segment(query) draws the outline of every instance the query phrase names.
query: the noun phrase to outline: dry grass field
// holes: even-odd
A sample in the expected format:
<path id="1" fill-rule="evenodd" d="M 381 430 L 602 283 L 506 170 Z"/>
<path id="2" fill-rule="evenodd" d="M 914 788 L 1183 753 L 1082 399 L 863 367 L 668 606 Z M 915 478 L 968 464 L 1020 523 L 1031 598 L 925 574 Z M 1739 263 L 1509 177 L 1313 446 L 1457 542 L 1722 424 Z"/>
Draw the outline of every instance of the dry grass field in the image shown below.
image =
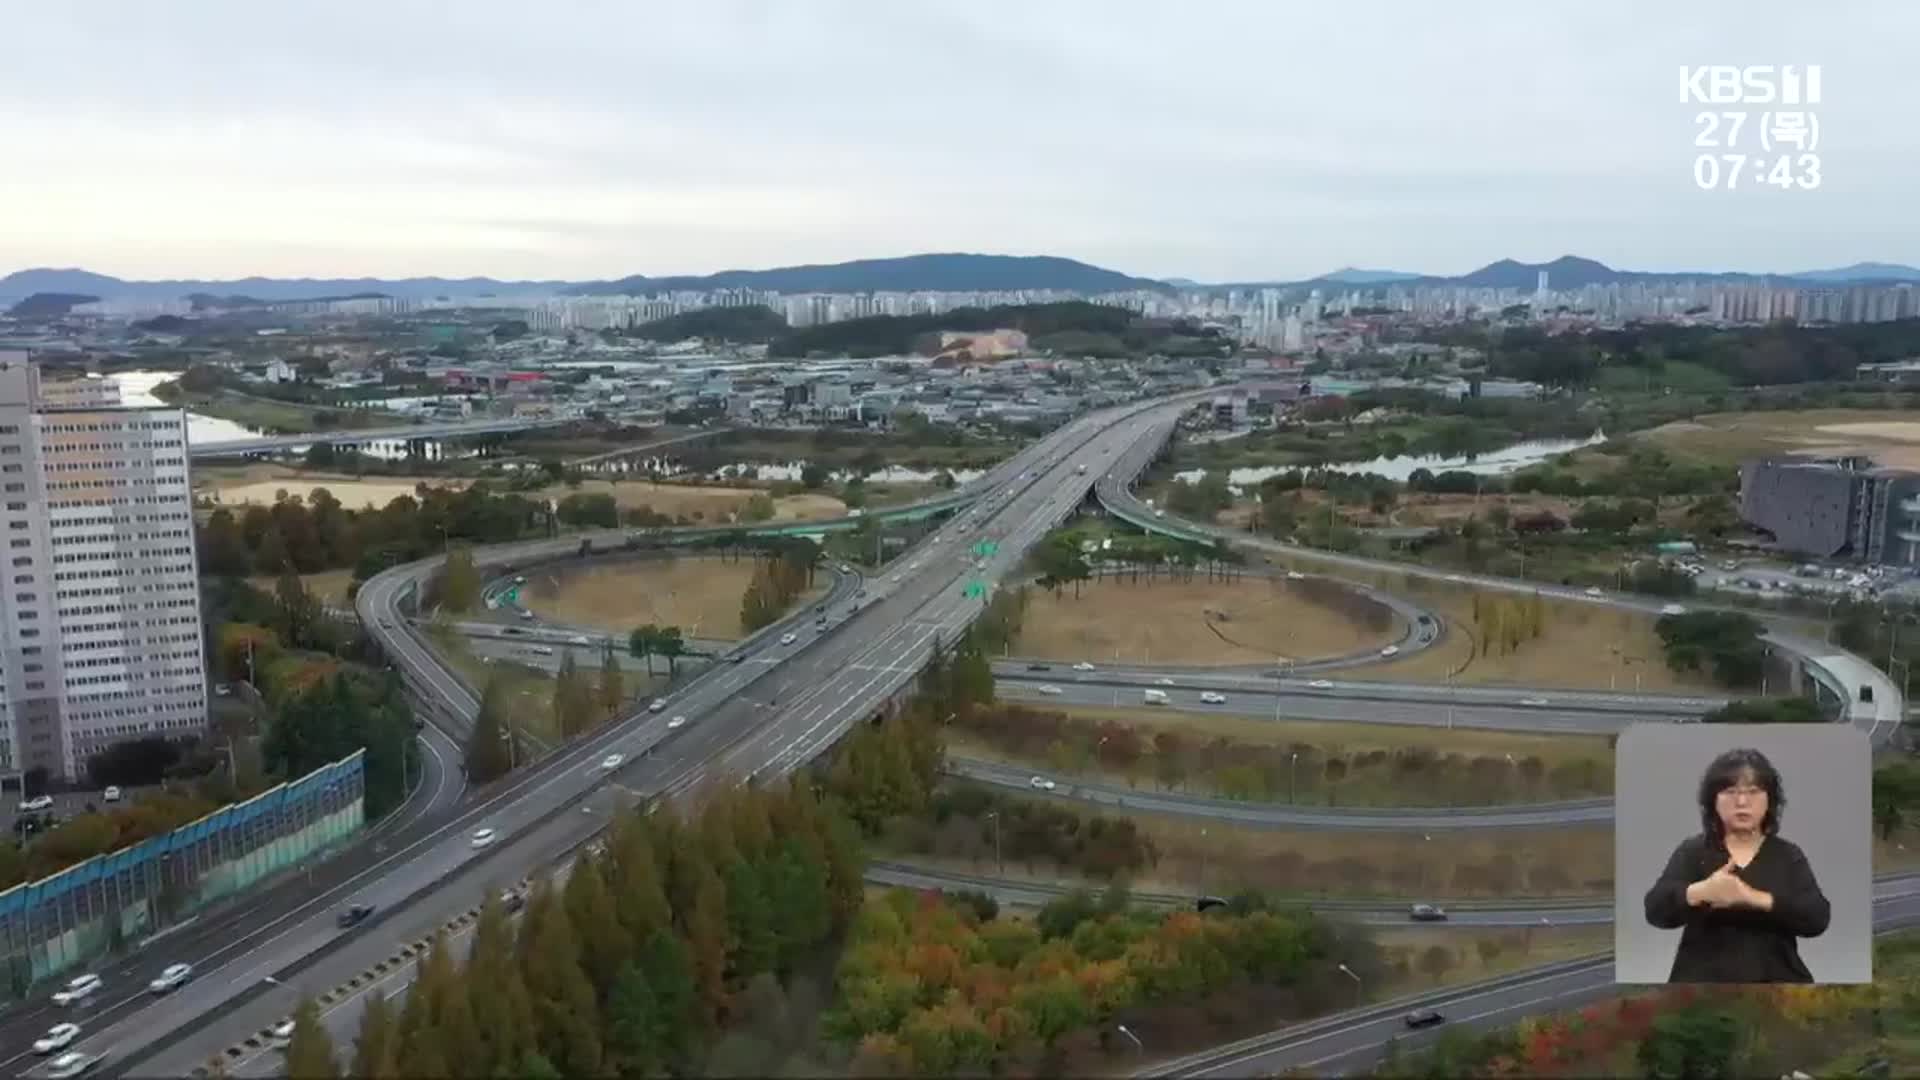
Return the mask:
<path id="1" fill-rule="evenodd" d="M 301 580 L 312 594 L 324 605 L 344 609 L 351 606 L 347 599 L 346 592 L 354 573 L 349 569 L 338 569 L 299 576 Z M 271 576 L 256 576 L 248 579 L 249 584 L 270 594 L 277 588 L 278 579 Z"/>
<path id="2" fill-rule="evenodd" d="M 1349 594 L 1314 596 L 1314 586 L 1259 577 L 1209 582 L 1203 578 L 1192 582 L 1101 580 L 1085 584 L 1077 598 L 1069 588 L 1057 596 L 1035 589 L 1020 634 L 1011 651 L 1019 655 L 1059 660 L 1121 661 L 1130 663 L 1217 664 L 1275 663 L 1276 658 L 1305 659 L 1350 653 L 1389 640 L 1393 617 L 1385 608 Z"/>
<path id="3" fill-rule="evenodd" d="M 754 561 L 699 557 L 659 559 L 636 559 L 528 573 L 521 603 L 547 620 L 623 633 L 645 623 L 680 627 L 688 637 L 731 640 L 742 636 L 740 618 L 743 595 L 755 569 Z M 819 588 L 824 589 L 828 580 L 822 576 Z"/>
<path id="4" fill-rule="evenodd" d="M 1635 435 L 1679 454 L 1726 464 L 1757 456 L 1796 454 L 1814 455 L 1865 454 L 1890 467 L 1920 469 L 1920 425 L 1909 411 L 1827 409 L 1821 410 L 1708 414 L 1691 420 L 1667 424 Z"/>

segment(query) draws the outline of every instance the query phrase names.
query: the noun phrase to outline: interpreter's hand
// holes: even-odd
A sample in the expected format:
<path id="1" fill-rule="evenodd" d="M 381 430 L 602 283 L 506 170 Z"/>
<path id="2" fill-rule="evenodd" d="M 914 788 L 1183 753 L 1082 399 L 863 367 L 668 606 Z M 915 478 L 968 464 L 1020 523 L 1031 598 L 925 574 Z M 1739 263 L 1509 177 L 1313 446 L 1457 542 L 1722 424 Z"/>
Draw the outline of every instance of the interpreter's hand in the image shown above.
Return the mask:
<path id="1" fill-rule="evenodd" d="M 1696 882 L 1688 888 L 1688 899 L 1690 903 L 1703 904 L 1718 909 L 1734 907 L 1742 903 L 1751 890 L 1734 872 L 1734 863 L 1730 860 L 1708 877 Z"/>

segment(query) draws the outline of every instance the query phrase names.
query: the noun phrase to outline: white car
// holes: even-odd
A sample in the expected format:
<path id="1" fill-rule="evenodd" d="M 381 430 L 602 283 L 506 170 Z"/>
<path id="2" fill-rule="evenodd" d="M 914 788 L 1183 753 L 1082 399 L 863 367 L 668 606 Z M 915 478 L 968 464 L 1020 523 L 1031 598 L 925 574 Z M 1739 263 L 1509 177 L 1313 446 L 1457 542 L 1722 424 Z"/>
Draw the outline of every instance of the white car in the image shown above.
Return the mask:
<path id="1" fill-rule="evenodd" d="M 1154 680 L 1156 686 L 1171 687 L 1175 685 L 1175 680 L 1169 677 L 1161 677 Z"/>
<path id="2" fill-rule="evenodd" d="M 649 711 L 657 713 L 663 711 L 666 706 L 665 699 L 656 699 L 648 705 Z"/>
<path id="3" fill-rule="evenodd" d="M 88 1071 L 98 1064 L 101 1059 L 100 1055 L 90 1055 L 76 1051 L 64 1054 L 54 1060 L 50 1065 L 46 1075 L 53 1080 L 65 1080 Z"/>
<path id="4" fill-rule="evenodd" d="M 167 966 L 160 975 L 149 983 L 149 991 L 155 994 L 164 994 L 176 989 L 190 980 L 193 975 L 192 965 L 185 963 L 177 963 Z"/>
<path id="5" fill-rule="evenodd" d="M 1393 657 L 1400 651 L 1398 646 L 1394 645 L 1390 645 L 1383 648 L 1379 651 L 1379 655 L 1383 657 Z"/>
<path id="6" fill-rule="evenodd" d="M 269 1030 L 269 1037 L 276 1043 L 290 1042 L 295 1026 L 295 1021 L 291 1018 L 285 1018 L 272 1026 Z"/>
<path id="7" fill-rule="evenodd" d="M 619 768 L 624 762 L 624 755 L 620 753 L 611 753 L 602 759 L 600 764 L 602 769 L 609 770 L 613 770 Z"/>
<path id="8" fill-rule="evenodd" d="M 578 646 L 587 646 L 592 644 L 591 640 L 587 637 L 582 635 L 575 635 L 570 638 L 571 643 Z"/>
<path id="9" fill-rule="evenodd" d="M 71 979 L 63 988 L 52 995 L 52 1004 L 59 1006 L 67 1006 L 79 1003 L 103 987 L 103 982 L 98 975 L 89 973 Z"/>
<path id="10" fill-rule="evenodd" d="M 1202 693 L 1200 697 L 1202 702 L 1206 704 L 1225 704 L 1227 699 L 1223 694 L 1211 691 L 1207 691 Z"/>
<path id="11" fill-rule="evenodd" d="M 1050 779 L 1039 776 L 1032 776 L 1029 782 L 1031 787 L 1037 790 L 1053 791 L 1057 787 L 1056 783 Z"/>
<path id="12" fill-rule="evenodd" d="M 1091 672 L 1095 670 L 1095 665 L 1089 662 L 1083 661 L 1073 665 L 1073 670 L 1081 672 Z"/>
<path id="13" fill-rule="evenodd" d="M 1543 707 L 1549 705 L 1549 700 L 1541 697 L 1528 697 L 1520 700 L 1519 704 L 1529 707 Z"/>
<path id="14" fill-rule="evenodd" d="M 1317 679 L 1307 683 L 1311 688 L 1318 689 L 1332 689 L 1334 684 L 1330 680 L 1322 679 Z"/>
<path id="15" fill-rule="evenodd" d="M 1294 581 L 1303 580 L 1305 575 L 1296 571 L 1288 571 L 1285 576 L 1287 580 Z"/>
<path id="16" fill-rule="evenodd" d="M 791 645 L 798 639 L 794 632 L 789 632 L 782 635 L 780 642 L 783 645 Z"/>
<path id="17" fill-rule="evenodd" d="M 1037 687 L 1037 692 L 1043 695 L 1052 696 L 1060 695 L 1062 691 L 1059 687 L 1051 684 L 1043 684 Z"/>
<path id="18" fill-rule="evenodd" d="M 472 834 L 471 841 L 471 847 L 475 849 L 482 849 L 490 846 L 497 840 L 497 832 L 491 827 L 479 829 Z"/>
<path id="19" fill-rule="evenodd" d="M 72 1023 L 61 1023 L 49 1029 L 46 1034 L 32 1044 L 35 1054 L 45 1055 L 66 1048 L 80 1033 L 81 1029 L 79 1025 Z"/>
<path id="20" fill-rule="evenodd" d="M 1590 597 L 1598 597 L 1603 595 L 1602 590 L 1596 586 L 1590 586 L 1583 590 L 1584 594 Z"/>
<path id="21" fill-rule="evenodd" d="M 39 812 L 51 809 L 54 805 L 54 801 L 51 795 L 43 795 L 22 801 L 19 805 L 19 811 L 23 813 Z"/>
<path id="22" fill-rule="evenodd" d="M 117 803 L 121 801 L 122 797 L 122 790 L 117 786 L 108 786 L 103 793 L 103 801 L 106 803 Z"/>
<path id="23" fill-rule="evenodd" d="M 1661 615 L 1672 616 L 1684 615 L 1687 609 L 1683 606 L 1678 604 L 1666 604 L 1661 609 Z"/>
<path id="24" fill-rule="evenodd" d="M 688 719 L 683 715 L 676 715 L 669 720 L 667 726 L 669 730 L 675 730 L 685 725 Z"/>

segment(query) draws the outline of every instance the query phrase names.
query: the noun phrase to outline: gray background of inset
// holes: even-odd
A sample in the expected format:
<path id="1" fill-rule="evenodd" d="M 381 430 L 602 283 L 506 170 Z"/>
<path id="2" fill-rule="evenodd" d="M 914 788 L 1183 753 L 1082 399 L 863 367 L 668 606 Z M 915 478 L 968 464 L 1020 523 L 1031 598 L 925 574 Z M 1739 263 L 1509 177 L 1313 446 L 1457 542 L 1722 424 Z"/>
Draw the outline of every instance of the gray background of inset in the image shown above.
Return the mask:
<path id="1" fill-rule="evenodd" d="M 1799 939 L 1799 952 L 1817 983 L 1862 983 L 1871 981 L 1872 913 L 1871 754 L 1865 734 L 1847 724 L 1636 724 L 1621 734 L 1616 747 L 1615 870 L 1615 980 L 1625 983 L 1666 983 L 1682 931 L 1657 929 L 1646 923 L 1644 898 L 1682 838 L 1702 831 L 1696 791 L 1707 766 L 1720 752 L 1740 746 L 1760 750 L 1780 773 L 1786 802 L 1777 834 L 1800 846 L 1833 910 L 1829 928 L 1822 936 Z"/>

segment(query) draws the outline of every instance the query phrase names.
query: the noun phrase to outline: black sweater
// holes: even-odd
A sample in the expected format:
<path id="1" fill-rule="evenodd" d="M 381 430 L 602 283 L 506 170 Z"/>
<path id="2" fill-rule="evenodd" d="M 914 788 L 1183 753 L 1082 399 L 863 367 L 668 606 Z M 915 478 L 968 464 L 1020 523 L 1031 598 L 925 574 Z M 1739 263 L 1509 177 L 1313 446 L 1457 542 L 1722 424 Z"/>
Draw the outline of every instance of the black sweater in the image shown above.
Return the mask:
<path id="1" fill-rule="evenodd" d="M 1798 953 L 1796 938 L 1820 936 L 1830 924 L 1830 904 L 1820 889 L 1803 851 L 1780 836 L 1768 836 L 1747 866 L 1733 871 L 1750 886 L 1773 895 L 1772 911 L 1740 907 L 1721 909 L 1687 904 L 1686 888 L 1725 865 L 1729 857 L 1723 845 L 1697 834 L 1679 843 L 1661 876 L 1644 897 L 1647 922 L 1660 929 L 1684 928 L 1669 979 L 1672 983 L 1724 983 L 1813 982 L 1811 974 Z"/>

